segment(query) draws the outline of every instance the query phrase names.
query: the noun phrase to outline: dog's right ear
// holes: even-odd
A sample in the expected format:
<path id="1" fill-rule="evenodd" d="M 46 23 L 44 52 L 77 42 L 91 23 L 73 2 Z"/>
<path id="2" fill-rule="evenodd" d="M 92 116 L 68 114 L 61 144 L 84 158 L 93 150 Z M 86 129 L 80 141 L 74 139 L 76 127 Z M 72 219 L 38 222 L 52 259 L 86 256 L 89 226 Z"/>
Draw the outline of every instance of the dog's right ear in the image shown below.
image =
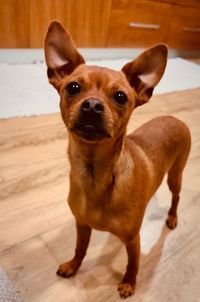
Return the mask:
<path id="1" fill-rule="evenodd" d="M 131 86 L 135 90 L 136 94 L 136 107 L 147 103 L 152 95 L 154 89 L 161 79 L 165 70 L 167 59 L 168 47 L 164 44 L 159 44 L 155 46 L 148 49 L 138 56 L 135 60 L 128 63 L 122 68 L 122 70 Z"/>
<path id="2" fill-rule="evenodd" d="M 46 35 L 44 48 L 45 52 L 45 56 L 47 67 L 47 74 L 50 82 L 59 92 L 60 86 L 60 80 L 65 76 L 69 74 L 80 64 L 85 63 L 84 59 L 78 52 L 71 36 L 65 29 L 58 21 L 52 21 L 50 24 Z"/>

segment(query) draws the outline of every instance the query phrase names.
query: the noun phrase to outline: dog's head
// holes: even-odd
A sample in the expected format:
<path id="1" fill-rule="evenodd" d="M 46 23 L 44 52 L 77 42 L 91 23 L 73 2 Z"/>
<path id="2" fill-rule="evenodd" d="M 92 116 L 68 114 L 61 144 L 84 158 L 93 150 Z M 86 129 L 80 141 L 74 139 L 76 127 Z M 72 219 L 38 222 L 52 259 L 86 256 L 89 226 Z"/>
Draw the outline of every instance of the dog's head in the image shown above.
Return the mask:
<path id="1" fill-rule="evenodd" d="M 73 41 L 70 35 L 59 22 L 54 21 L 50 24 L 45 41 L 45 56 L 48 69 L 47 73 L 50 83 L 56 88 L 60 95 L 60 107 L 63 120 L 68 130 L 72 135 L 81 140 L 90 143 L 98 143 L 109 139 L 116 138 L 125 133 L 126 127 L 130 116 L 134 108 L 147 102 L 152 95 L 154 87 L 158 84 L 164 72 L 167 59 L 167 46 L 160 44 L 151 48 L 144 52 L 134 60 L 124 66 L 120 72 L 105 68 L 86 65 L 84 59 L 77 50 Z"/>

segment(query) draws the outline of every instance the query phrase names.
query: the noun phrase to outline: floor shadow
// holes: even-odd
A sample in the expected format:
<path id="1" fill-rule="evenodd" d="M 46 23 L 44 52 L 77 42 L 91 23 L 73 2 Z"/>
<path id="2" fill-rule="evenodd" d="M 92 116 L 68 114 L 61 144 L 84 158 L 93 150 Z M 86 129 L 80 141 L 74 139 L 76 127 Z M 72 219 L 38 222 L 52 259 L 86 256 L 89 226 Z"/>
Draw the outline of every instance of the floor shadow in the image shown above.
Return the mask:
<path id="1" fill-rule="evenodd" d="M 124 255 L 124 266 L 126 266 L 126 253 L 124 244 L 116 237 L 108 232 L 107 240 L 103 243 L 103 247 L 101 247 L 101 250 L 98 255 L 94 255 L 94 257 L 85 259 L 84 264 L 85 262 L 85 268 L 89 269 L 95 269 L 98 267 L 106 267 L 106 270 L 110 272 L 112 276 L 112 280 L 109 280 L 109 284 L 115 284 L 119 282 L 122 277 L 122 272 L 118 271 L 113 268 L 113 262 L 121 262 L 121 260 Z M 81 269 L 80 272 L 84 274 L 85 273 L 85 269 Z"/>
<path id="2" fill-rule="evenodd" d="M 127 263 L 127 256 L 124 244 L 117 238 L 111 234 L 109 234 L 107 239 L 101 252 L 97 259 L 87 259 L 87 266 L 94 268 L 98 266 L 106 267 L 106 270 L 109 271 L 112 278 L 108 281 L 110 286 L 118 283 L 122 278 L 125 272 Z M 151 282 L 151 278 L 153 275 L 157 267 L 160 262 L 163 251 L 164 244 L 167 237 L 170 232 L 170 230 L 164 225 L 161 231 L 159 238 L 146 255 L 142 254 L 141 253 L 139 274 L 138 275 L 137 288 L 141 288 L 143 289 L 147 286 L 148 288 L 148 282 Z"/>
<path id="3" fill-rule="evenodd" d="M 165 242 L 168 235 L 168 234 L 172 231 L 168 229 L 166 225 L 163 225 L 163 227 L 159 237 L 155 244 L 152 247 L 150 251 L 149 251 L 147 255 L 141 254 L 140 262 L 140 266 L 137 283 L 137 288 L 141 289 L 139 290 L 143 292 L 144 292 L 145 288 L 148 288 L 149 284 L 150 283 L 155 272 L 161 260 L 162 255 Z"/>

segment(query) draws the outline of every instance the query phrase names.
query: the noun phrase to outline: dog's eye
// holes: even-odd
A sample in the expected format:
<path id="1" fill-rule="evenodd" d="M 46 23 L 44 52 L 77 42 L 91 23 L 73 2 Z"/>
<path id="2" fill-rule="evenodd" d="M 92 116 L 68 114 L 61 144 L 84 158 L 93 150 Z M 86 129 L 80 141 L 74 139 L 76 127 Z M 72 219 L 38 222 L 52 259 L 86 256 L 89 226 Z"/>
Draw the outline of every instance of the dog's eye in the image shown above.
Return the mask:
<path id="1" fill-rule="evenodd" d="M 126 95 L 123 91 L 118 91 L 114 93 L 113 98 L 116 103 L 122 106 L 123 106 L 127 103 L 128 99 Z"/>
<path id="2" fill-rule="evenodd" d="M 66 89 L 68 96 L 73 96 L 78 94 L 79 92 L 80 94 L 81 88 L 79 84 L 80 83 L 75 82 L 73 82 L 69 83 L 66 87 Z"/>

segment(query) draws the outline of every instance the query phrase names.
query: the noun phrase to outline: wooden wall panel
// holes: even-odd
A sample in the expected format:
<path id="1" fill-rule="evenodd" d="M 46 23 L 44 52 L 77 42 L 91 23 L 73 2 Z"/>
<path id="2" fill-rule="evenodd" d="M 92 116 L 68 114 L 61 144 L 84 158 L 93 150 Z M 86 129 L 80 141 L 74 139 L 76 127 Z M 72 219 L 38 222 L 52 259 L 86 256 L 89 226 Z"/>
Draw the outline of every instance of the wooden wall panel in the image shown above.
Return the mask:
<path id="1" fill-rule="evenodd" d="M 144 47 L 151 46 L 156 43 L 165 42 L 167 36 L 168 30 L 168 24 L 170 24 L 172 7 L 170 4 L 162 3 L 154 1 L 133 0 L 113 0 L 109 30 L 107 38 L 107 47 Z"/>
<path id="2" fill-rule="evenodd" d="M 60 0 L 30 0 L 30 47 L 42 47 L 48 24 L 52 19 L 56 19 L 62 22 L 70 31 L 78 47 L 104 47 L 109 24 L 111 4 L 112 0 L 73 0 L 62 1 Z"/>
<path id="3" fill-rule="evenodd" d="M 169 3 L 177 5 L 184 6 L 193 7 L 200 8 L 200 1 L 198 0 L 159 0 L 160 2 Z"/>
<path id="4" fill-rule="evenodd" d="M 173 14 L 173 18 L 166 42 L 168 43 L 170 47 L 175 48 L 192 50 L 193 49 L 200 49 L 200 9 L 194 8 L 188 8 L 176 6 L 174 8 Z"/>
<path id="5" fill-rule="evenodd" d="M 29 33 L 29 17 L 28 0 L 0 0 L 0 48 L 25 48 L 29 46 L 29 41 L 28 37 Z"/>
<path id="6" fill-rule="evenodd" d="M 30 17 L 29 22 L 30 22 L 29 35 L 29 42 L 30 48 L 39 48 L 43 47 L 43 43 L 48 24 L 52 19 L 56 19 L 56 4 L 54 0 L 29 0 Z M 63 1 L 60 1 L 60 2 L 62 6 Z"/>
<path id="7" fill-rule="evenodd" d="M 200 0 L 0 0 L 0 48 L 42 48 L 44 39 L 49 22 L 53 19 L 60 20 L 71 33 L 78 47 L 147 47 L 159 42 L 169 43 L 170 47 L 182 49 L 200 49 L 200 15 Z M 131 26 L 130 25 L 131 21 L 143 26 Z M 154 28 L 149 28 L 154 24 Z M 189 5 L 192 7 L 185 7 Z"/>

